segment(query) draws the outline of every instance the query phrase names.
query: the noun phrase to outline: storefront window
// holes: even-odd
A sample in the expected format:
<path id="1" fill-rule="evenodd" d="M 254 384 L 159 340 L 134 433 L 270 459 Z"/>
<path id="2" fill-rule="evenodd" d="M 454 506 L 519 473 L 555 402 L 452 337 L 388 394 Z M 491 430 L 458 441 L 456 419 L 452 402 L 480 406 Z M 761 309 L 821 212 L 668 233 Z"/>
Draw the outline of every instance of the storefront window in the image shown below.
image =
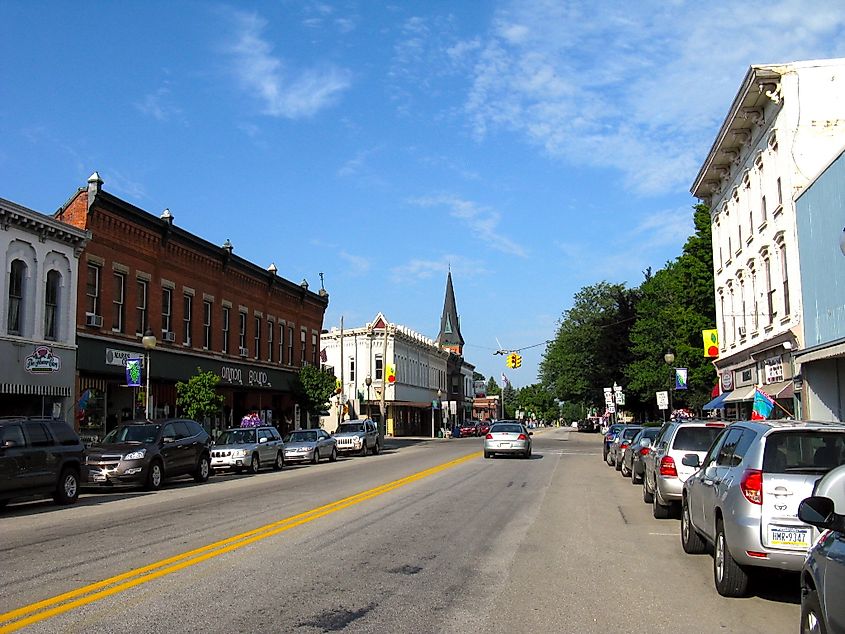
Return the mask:
<path id="1" fill-rule="evenodd" d="M 23 321 L 22 310 L 23 312 L 23 290 L 26 267 L 25 263 L 20 260 L 14 260 L 11 265 L 9 281 L 8 302 L 8 310 L 7 333 L 15 335 L 20 335 Z"/>
<path id="2" fill-rule="evenodd" d="M 80 434 L 84 442 L 88 443 L 100 440 L 105 434 L 105 402 L 104 393 L 98 388 L 85 388 L 82 392 L 76 406 L 76 414 L 79 426 Z"/>

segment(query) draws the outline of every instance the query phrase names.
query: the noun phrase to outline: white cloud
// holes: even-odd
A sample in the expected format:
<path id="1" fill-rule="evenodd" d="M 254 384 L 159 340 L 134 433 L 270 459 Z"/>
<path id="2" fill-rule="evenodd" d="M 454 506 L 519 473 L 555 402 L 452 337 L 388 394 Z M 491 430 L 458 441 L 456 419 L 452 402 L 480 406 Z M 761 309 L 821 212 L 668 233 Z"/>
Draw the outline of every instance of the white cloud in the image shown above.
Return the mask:
<path id="1" fill-rule="evenodd" d="M 267 21 L 255 14 L 235 13 L 236 34 L 235 43 L 228 49 L 235 62 L 233 71 L 245 91 L 255 95 L 263 104 L 263 113 L 270 116 L 294 119 L 309 117 L 337 102 L 341 93 L 351 86 L 351 74 L 349 70 L 326 64 L 293 72 L 286 69 L 283 60 L 273 54 L 273 46 L 263 36 Z"/>
<path id="2" fill-rule="evenodd" d="M 343 270 L 353 276 L 363 275 L 371 269 L 371 263 L 369 259 L 362 256 L 351 254 L 343 250 L 339 255 L 348 265 Z"/>
<path id="3" fill-rule="evenodd" d="M 411 203 L 423 207 L 448 207 L 451 216 L 462 221 L 467 227 L 472 235 L 483 242 L 487 247 L 519 257 L 528 257 L 525 249 L 513 240 L 501 233 L 499 229 L 501 214 L 494 210 L 481 206 L 474 202 L 461 199 L 455 196 L 445 195 L 425 197 L 410 200 Z"/>
<path id="4" fill-rule="evenodd" d="M 428 279 L 434 276 L 443 277 L 451 270 L 457 277 L 483 276 L 488 272 L 480 262 L 461 255 L 447 254 L 438 259 L 427 259 L 413 258 L 391 269 L 391 279 L 396 283 L 405 283 Z"/>
<path id="5" fill-rule="evenodd" d="M 182 112 L 179 108 L 169 103 L 170 93 L 170 89 L 166 86 L 162 86 L 155 91 L 144 96 L 142 100 L 134 104 L 139 111 L 160 121 L 166 121 Z"/>
<path id="6" fill-rule="evenodd" d="M 627 186 L 642 193 L 660 193 L 689 185 L 749 65 L 836 56 L 845 53 L 845 14 L 840 7 L 822 0 L 764 2 L 760 0 L 718 6 L 683 0 L 671 2 L 604 2 L 599 5 L 586 0 L 520 0 L 497 12 L 490 32 L 479 42 L 477 36 L 448 48 L 454 61 L 463 63 L 471 83 L 464 107 L 475 136 L 480 139 L 500 130 L 515 131 L 553 156 L 573 163 L 615 168 L 623 173 Z"/>

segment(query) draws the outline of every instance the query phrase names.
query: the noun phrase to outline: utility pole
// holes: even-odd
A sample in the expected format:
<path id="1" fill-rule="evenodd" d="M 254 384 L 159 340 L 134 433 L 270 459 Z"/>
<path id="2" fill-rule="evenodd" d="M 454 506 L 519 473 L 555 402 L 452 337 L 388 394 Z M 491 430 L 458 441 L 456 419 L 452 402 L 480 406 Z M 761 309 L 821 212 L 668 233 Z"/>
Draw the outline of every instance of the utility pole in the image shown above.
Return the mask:
<path id="1" fill-rule="evenodd" d="M 340 391 L 338 394 L 338 427 L 342 421 L 343 414 L 342 411 L 342 407 L 344 384 L 344 337 L 343 333 L 344 327 L 344 319 L 341 315 L 340 324 Z"/>
<path id="2" fill-rule="evenodd" d="M 382 355 L 382 381 L 380 401 L 381 422 L 382 432 L 382 437 L 386 436 L 386 405 L 385 400 L 387 385 L 386 377 L 387 355 L 388 323 L 385 318 L 384 323 L 383 348 Z"/>

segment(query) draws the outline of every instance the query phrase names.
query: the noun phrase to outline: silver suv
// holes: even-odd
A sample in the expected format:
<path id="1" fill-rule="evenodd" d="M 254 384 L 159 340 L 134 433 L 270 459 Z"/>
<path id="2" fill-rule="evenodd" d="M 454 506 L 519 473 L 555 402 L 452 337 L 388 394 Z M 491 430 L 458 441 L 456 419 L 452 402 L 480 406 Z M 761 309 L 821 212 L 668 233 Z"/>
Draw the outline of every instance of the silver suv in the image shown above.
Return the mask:
<path id="1" fill-rule="evenodd" d="M 696 420 L 672 421 L 664 425 L 652 444 L 650 450 L 643 458 L 643 501 L 652 504 L 653 517 L 663 519 L 670 517 L 674 508 L 681 502 L 684 481 L 695 472 L 695 468 L 682 464 L 682 458 L 688 453 L 696 453 L 701 459 L 710 447 L 713 441 L 725 427 L 725 422 Z"/>
<path id="2" fill-rule="evenodd" d="M 338 453 L 354 453 L 365 456 L 370 452 L 379 455 L 381 447 L 381 441 L 376 423 L 370 419 L 354 419 L 341 422 L 334 434 Z"/>
<path id="3" fill-rule="evenodd" d="M 818 535 L 817 530 L 798 520 L 798 506 L 803 499 L 812 495 L 815 484 L 824 474 L 845 461 L 845 424 L 793 421 L 756 421 L 735 423 L 725 429 L 704 457 L 690 454 L 683 458 L 683 464 L 698 471 L 685 481 L 683 489 L 681 540 L 686 553 L 704 553 L 708 542 L 714 545 L 714 582 L 719 595 L 735 597 L 744 595 L 747 590 L 750 569 L 755 566 L 800 571 L 808 550 Z"/>
<path id="4" fill-rule="evenodd" d="M 281 470 L 284 466 L 284 445 L 280 434 L 273 426 L 264 426 L 253 428 L 234 428 L 225 430 L 216 441 L 211 451 L 211 468 L 216 471 L 229 470 L 240 472 L 245 469 L 252 473 L 257 473 L 262 466 L 271 465 L 276 470 Z"/>

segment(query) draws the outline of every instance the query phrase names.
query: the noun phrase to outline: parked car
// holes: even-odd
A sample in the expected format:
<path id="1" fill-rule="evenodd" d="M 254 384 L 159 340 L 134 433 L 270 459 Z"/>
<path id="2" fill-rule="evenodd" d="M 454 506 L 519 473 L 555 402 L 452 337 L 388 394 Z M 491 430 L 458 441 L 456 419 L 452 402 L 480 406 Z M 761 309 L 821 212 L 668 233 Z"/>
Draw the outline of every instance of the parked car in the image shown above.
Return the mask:
<path id="1" fill-rule="evenodd" d="M 617 423 L 609 426 L 604 434 L 603 443 L 603 460 L 606 461 L 611 443 L 615 440 L 617 433 L 627 425 L 621 423 Z"/>
<path id="2" fill-rule="evenodd" d="M 192 475 L 197 482 L 206 482 L 211 472 L 210 455 L 212 440 L 209 434 L 195 421 L 186 419 L 165 419 L 156 421 L 146 420 L 127 422 L 120 425 L 106 435 L 101 442 L 93 444 L 86 449 L 84 483 L 89 486 L 140 485 L 149 490 L 158 490 L 165 479 L 185 475 Z"/>
<path id="3" fill-rule="evenodd" d="M 701 460 L 718 435 L 725 427 L 725 423 L 699 420 L 670 421 L 662 427 L 649 452 L 642 457 L 644 469 L 643 484 L 643 501 L 652 504 L 653 517 L 660 519 L 668 518 L 681 501 L 684 481 L 695 472 L 696 468 L 682 463 L 683 456 L 695 452 Z"/>
<path id="4" fill-rule="evenodd" d="M 643 427 L 632 440 L 630 444 L 624 451 L 622 461 L 621 472 L 624 477 L 630 476 L 633 484 L 642 484 L 643 468 L 642 457 L 650 450 L 651 444 L 660 431 L 660 427 Z"/>
<path id="5" fill-rule="evenodd" d="M 488 433 L 490 428 L 494 421 L 488 420 L 478 422 L 477 432 L 479 436 L 484 436 Z"/>
<path id="6" fill-rule="evenodd" d="M 624 451 L 630 444 L 632 440 L 639 432 L 642 428 L 642 426 L 629 425 L 620 430 L 610 447 L 608 453 L 607 462 L 609 466 L 614 466 L 617 471 L 621 470 L 622 455 Z"/>
<path id="7" fill-rule="evenodd" d="M 817 530 L 797 519 L 799 502 L 812 494 L 815 483 L 845 457 L 845 425 L 794 421 L 752 421 L 734 423 L 723 431 L 706 455 L 688 454 L 682 458 L 684 466 L 696 469 L 683 486 L 681 541 L 686 553 L 704 552 L 707 543 L 714 544 L 714 581 L 718 592 L 724 596 L 743 596 L 747 589 L 750 571 L 757 567 L 800 571 L 806 555 L 817 534 Z"/>
<path id="8" fill-rule="evenodd" d="M 381 449 L 381 442 L 377 424 L 370 419 L 352 419 L 354 420 L 343 421 L 332 435 L 335 440 L 338 453 L 355 453 L 365 456 L 370 452 L 374 454 L 379 454 Z"/>
<path id="9" fill-rule="evenodd" d="M 12 499 L 41 495 L 52 496 L 57 504 L 72 504 L 78 500 L 81 468 L 84 454 L 84 446 L 75 431 L 62 420 L 44 418 L 11 417 L 0 419 L 0 508 L 5 507 Z"/>
<path id="10" fill-rule="evenodd" d="M 845 464 L 832 470 L 817 483 L 814 495 L 802 501 L 798 509 L 798 518 L 822 531 L 821 536 L 810 549 L 803 565 L 801 575 L 801 612 L 800 633 L 805 634 L 824 632 L 835 634 L 845 634 L 845 604 L 842 600 L 845 595 Z"/>
<path id="11" fill-rule="evenodd" d="M 337 460 L 338 453 L 335 439 L 322 429 L 306 429 L 293 431 L 284 438 L 284 454 L 286 462 L 310 462 L 317 465 L 319 460 L 326 457 L 333 462 Z"/>
<path id="12" fill-rule="evenodd" d="M 269 426 L 255 428 L 251 427 L 233 428 L 225 430 L 215 442 L 211 450 L 211 468 L 215 471 L 232 470 L 239 473 L 246 468 L 252 473 L 257 473 L 263 465 L 271 465 L 276 470 L 281 470 L 284 466 L 284 446 L 281 436 L 275 427 Z"/>
<path id="13" fill-rule="evenodd" d="M 522 424 L 517 421 L 497 421 L 490 428 L 484 439 L 484 458 L 490 458 L 497 454 L 518 454 L 527 459 L 531 457 L 532 449 L 531 437 L 533 434 Z"/>
<path id="14" fill-rule="evenodd" d="M 577 430 L 580 432 L 585 432 L 592 433 L 598 431 L 598 427 L 596 425 L 593 420 L 586 419 L 577 421 Z"/>
<path id="15" fill-rule="evenodd" d="M 478 429 L 479 421 L 473 420 L 463 420 L 459 425 L 460 433 L 460 437 L 472 437 L 478 435 Z"/>

